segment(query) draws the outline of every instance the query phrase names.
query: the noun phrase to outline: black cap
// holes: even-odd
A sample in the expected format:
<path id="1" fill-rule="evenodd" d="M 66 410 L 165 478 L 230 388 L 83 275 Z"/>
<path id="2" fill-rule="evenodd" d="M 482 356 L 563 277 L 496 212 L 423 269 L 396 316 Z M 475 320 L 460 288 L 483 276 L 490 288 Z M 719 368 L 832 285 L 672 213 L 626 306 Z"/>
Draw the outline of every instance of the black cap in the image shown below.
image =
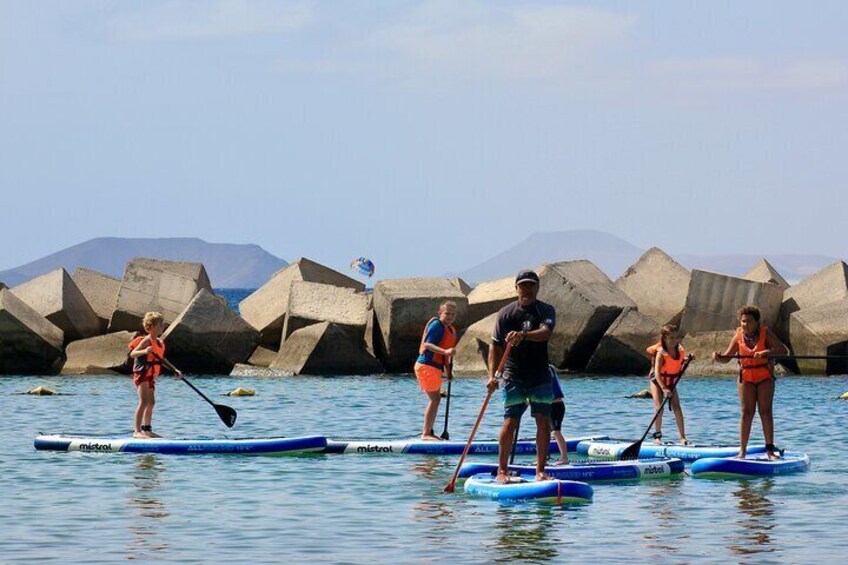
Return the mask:
<path id="1" fill-rule="evenodd" d="M 516 277 L 515 284 L 518 285 L 524 282 L 531 282 L 539 284 L 539 277 L 534 271 L 530 270 L 526 270 L 518 273 Z"/>

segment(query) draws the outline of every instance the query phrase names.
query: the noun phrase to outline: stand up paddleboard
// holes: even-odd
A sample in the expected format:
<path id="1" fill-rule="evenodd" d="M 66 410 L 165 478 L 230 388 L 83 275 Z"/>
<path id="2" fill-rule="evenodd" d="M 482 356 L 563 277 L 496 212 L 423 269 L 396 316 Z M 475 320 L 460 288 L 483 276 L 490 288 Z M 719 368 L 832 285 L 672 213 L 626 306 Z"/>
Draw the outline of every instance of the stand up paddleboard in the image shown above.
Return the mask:
<path id="1" fill-rule="evenodd" d="M 785 452 L 781 458 L 770 460 L 764 455 L 748 455 L 745 459 L 729 458 L 705 458 L 694 462 L 691 466 L 691 472 L 693 476 L 701 478 L 748 478 L 789 474 L 808 471 L 810 464 L 810 457 L 805 453 Z"/>
<path id="2" fill-rule="evenodd" d="M 625 461 L 609 461 L 575 462 L 563 465 L 547 466 L 544 471 L 554 479 L 590 482 L 601 481 L 621 481 L 660 478 L 665 478 L 684 472 L 684 462 L 680 459 L 657 458 L 652 459 Z M 495 474 L 497 470 L 497 464 L 477 463 L 466 463 L 461 467 L 458 477 L 462 479 L 483 473 Z M 535 465 L 509 465 L 507 470 L 519 476 L 531 478 L 535 476 Z"/>
<path id="3" fill-rule="evenodd" d="M 350 453 L 402 454 L 449 455 L 461 455 L 466 445 L 466 440 L 436 441 L 426 441 L 417 436 L 415 438 L 393 439 L 328 439 L 326 453 Z M 484 455 L 498 455 L 498 440 L 474 440 L 468 454 Z M 536 454 L 536 448 L 535 439 L 522 439 L 517 442 L 515 449 L 516 454 Z M 586 436 L 578 438 L 566 438 L 568 451 L 573 452 L 581 441 L 593 439 L 602 439 L 607 436 Z M 559 451 L 556 441 L 551 441 L 549 448 L 549 453 L 558 455 Z"/>
<path id="4" fill-rule="evenodd" d="M 465 482 L 464 488 L 466 493 L 486 497 L 500 501 L 523 501 L 532 500 L 557 503 L 583 503 L 588 502 L 593 498 L 593 488 L 584 482 L 556 480 L 536 481 L 522 478 L 514 479 L 509 483 L 497 483 L 492 475 L 487 473 L 470 476 Z"/>
<path id="5" fill-rule="evenodd" d="M 639 459 L 663 457 L 676 458 L 689 462 L 708 457 L 732 457 L 738 454 L 740 447 L 736 445 L 715 444 L 709 445 L 698 444 L 686 446 L 670 443 L 659 445 L 646 442 L 642 443 L 639 452 Z M 577 446 L 577 453 L 594 458 L 618 459 L 628 446 L 633 444 L 634 440 L 615 440 L 592 440 L 580 442 Z M 750 454 L 765 453 L 765 445 L 750 445 L 747 450 Z"/>
<path id="6" fill-rule="evenodd" d="M 222 439 L 146 439 L 113 437 L 82 436 L 58 434 L 54 435 L 39 435 L 34 439 L 35 450 L 60 451 L 74 451 L 90 453 L 149 453 L 183 455 L 216 454 L 249 455 L 283 455 L 310 452 L 322 452 L 326 447 L 326 438 L 322 436 L 315 436 L 288 438 Z"/>

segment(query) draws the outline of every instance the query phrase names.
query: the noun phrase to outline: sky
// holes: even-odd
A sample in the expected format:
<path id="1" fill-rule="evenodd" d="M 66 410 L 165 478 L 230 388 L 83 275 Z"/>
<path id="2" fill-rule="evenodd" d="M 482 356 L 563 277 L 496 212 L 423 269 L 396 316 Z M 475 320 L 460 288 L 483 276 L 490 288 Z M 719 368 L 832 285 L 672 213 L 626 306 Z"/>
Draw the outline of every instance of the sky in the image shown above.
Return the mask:
<path id="1" fill-rule="evenodd" d="M 370 256 L 382 276 L 434 275 L 469 268 L 539 231 L 592 229 L 610 232 L 640 247 L 659 246 L 672 253 L 811 253 L 848 258 L 845 229 L 848 131 L 848 4 L 842 1 L 809 3 L 770 1 L 521 2 L 444 0 L 375 2 L 191 1 L 0 1 L 0 205 L 4 243 L 0 248 L 0 269 L 11 268 L 94 237 L 199 237 L 211 242 L 254 243 L 289 261 L 303 255 L 335 267 L 361 255 Z"/>

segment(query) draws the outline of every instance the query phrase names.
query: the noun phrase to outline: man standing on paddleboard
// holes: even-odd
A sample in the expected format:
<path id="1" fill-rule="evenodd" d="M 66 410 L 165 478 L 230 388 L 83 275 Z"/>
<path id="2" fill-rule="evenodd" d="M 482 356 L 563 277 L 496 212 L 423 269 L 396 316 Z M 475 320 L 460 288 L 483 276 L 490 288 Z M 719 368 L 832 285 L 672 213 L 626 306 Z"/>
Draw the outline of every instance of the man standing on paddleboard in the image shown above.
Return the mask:
<path id="1" fill-rule="evenodd" d="M 543 480 L 549 478 L 544 471 L 549 447 L 551 406 L 553 399 L 553 389 L 548 366 L 548 342 L 556 324 L 556 313 L 554 307 L 536 299 L 540 287 L 538 275 L 533 271 L 522 271 L 517 275 L 515 285 L 519 299 L 499 310 L 488 358 L 489 372 L 488 389 L 493 390 L 499 386 L 495 373 L 507 343 L 512 343 L 511 352 L 505 363 L 503 378 L 504 421 L 499 436 L 498 482 L 509 482 L 507 468 L 517 426 L 529 402 L 532 415 L 536 422 L 536 443 L 537 455 L 536 480 Z"/>

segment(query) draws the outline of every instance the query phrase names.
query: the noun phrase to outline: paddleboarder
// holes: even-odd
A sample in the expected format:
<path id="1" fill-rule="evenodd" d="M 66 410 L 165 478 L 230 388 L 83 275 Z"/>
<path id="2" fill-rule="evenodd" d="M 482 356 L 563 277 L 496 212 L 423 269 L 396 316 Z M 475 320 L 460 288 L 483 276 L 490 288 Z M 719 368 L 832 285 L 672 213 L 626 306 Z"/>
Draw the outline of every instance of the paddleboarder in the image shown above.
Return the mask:
<path id="1" fill-rule="evenodd" d="M 556 312 L 552 306 L 537 299 L 540 283 L 538 275 L 533 271 L 521 271 L 515 281 L 517 300 L 498 311 L 496 324 L 488 356 L 489 376 L 487 387 L 492 391 L 499 387 L 496 371 L 507 344 L 512 344 L 511 353 L 504 366 L 502 395 L 504 404 L 504 421 L 499 434 L 499 452 L 497 482 L 509 482 L 507 468 L 516 429 L 528 403 L 536 423 L 536 445 L 537 453 L 536 480 L 550 479 L 544 471 L 551 434 L 551 404 L 553 400 L 553 387 L 549 370 L 548 343 L 556 324 Z"/>
<path id="2" fill-rule="evenodd" d="M 670 396 L 669 402 L 674 414 L 679 435 L 681 445 L 690 445 L 685 433 L 685 427 L 684 416 L 680 402 L 678 381 L 681 373 L 682 366 L 687 356 L 682 344 L 677 326 L 669 324 L 662 327 L 660 334 L 660 343 L 647 349 L 650 354 L 653 349 L 653 367 L 649 377 L 649 384 L 655 411 L 659 409 L 666 396 Z M 658 411 L 655 421 L 655 430 L 652 437 L 657 445 L 662 444 L 662 411 Z"/>
<path id="3" fill-rule="evenodd" d="M 724 353 L 714 352 L 712 357 L 714 361 L 725 364 L 734 356 L 739 356 L 738 361 L 740 368 L 737 389 L 741 407 L 740 430 L 740 451 L 737 458 L 746 458 L 751 426 L 755 412 L 759 413 L 766 444 L 766 451 L 769 459 L 780 458 L 779 451 L 774 443 L 773 402 L 775 387 L 774 362 L 769 356 L 788 355 L 788 349 L 774 333 L 761 322 L 761 313 L 757 307 L 748 305 L 738 310 L 739 326 Z"/>
<path id="4" fill-rule="evenodd" d="M 441 395 L 442 375 L 447 364 L 451 362 L 451 358 L 454 354 L 457 341 L 457 330 L 453 324 L 457 315 L 457 306 L 455 302 L 448 300 L 440 305 L 437 317 L 431 318 L 426 325 L 421 340 L 419 348 L 419 355 L 414 366 L 414 371 L 420 387 L 426 395 L 428 400 L 424 415 L 424 425 L 421 438 L 425 440 L 439 440 L 443 439 L 434 434 L 433 428 L 438 411 Z"/>
<path id="5" fill-rule="evenodd" d="M 155 403 L 155 378 L 161 374 L 162 365 L 165 361 L 165 343 L 160 338 L 164 331 L 164 319 L 162 314 L 158 312 L 147 312 L 141 322 L 147 335 L 135 337 L 128 346 L 130 351 L 129 355 L 133 362 L 133 380 L 137 390 L 139 401 L 135 412 L 133 437 L 140 438 L 158 438 L 162 436 L 152 431 L 152 416 Z M 175 376 L 182 379 L 182 373 L 176 369 Z"/>

